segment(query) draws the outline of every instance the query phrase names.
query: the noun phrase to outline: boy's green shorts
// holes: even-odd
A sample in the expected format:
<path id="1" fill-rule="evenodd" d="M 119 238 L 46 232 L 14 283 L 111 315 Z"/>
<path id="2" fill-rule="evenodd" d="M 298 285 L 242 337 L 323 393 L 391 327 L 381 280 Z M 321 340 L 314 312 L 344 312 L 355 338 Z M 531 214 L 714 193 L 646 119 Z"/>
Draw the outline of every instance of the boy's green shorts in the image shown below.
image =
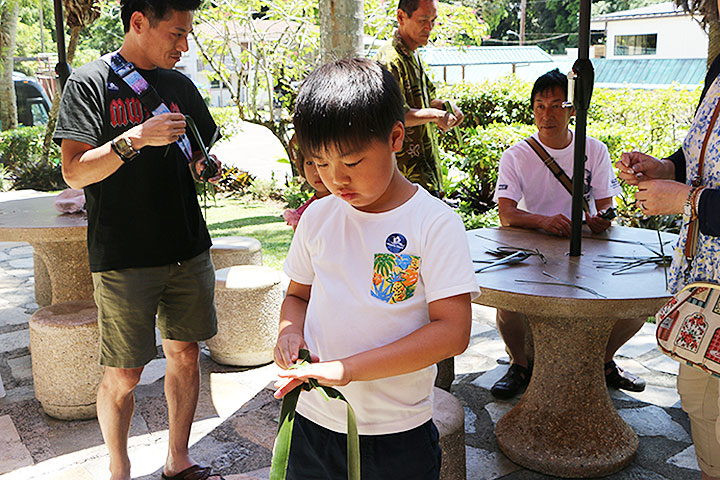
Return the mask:
<path id="1" fill-rule="evenodd" d="M 105 366 L 124 368 L 137 368 L 145 365 L 156 356 L 155 327 L 157 314 L 157 326 L 163 339 L 191 342 L 197 342 L 213 337 L 217 331 L 217 321 L 214 298 L 215 276 L 214 267 L 208 250 L 193 258 L 184 261 L 157 267 L 130 268 L 92 273 L 95 303 L 98 307 L 98 320 L 101 342 L 100 363 Z"/>

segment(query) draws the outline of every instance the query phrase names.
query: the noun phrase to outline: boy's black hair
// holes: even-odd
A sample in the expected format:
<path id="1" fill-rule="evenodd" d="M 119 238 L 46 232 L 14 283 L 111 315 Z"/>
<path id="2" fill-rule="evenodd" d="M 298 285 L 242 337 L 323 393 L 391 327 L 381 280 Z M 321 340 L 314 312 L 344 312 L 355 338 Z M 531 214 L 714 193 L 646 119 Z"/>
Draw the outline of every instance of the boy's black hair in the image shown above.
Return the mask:
<path id="1" fill-rule="evenodd" d="M 404 122 L 404 101 L 398 85 L 391 73 L 375 61 L 363 58 L 347 58 L 322 65 L 312 72 L 302 84 L 296 102 L 293 121 L 298 143 L 303 154 L 312 157 L 320 157 L 328 149 L 346 153 L 364 149 L 374 140 L 387 141 L 396 122 Z"/>
<path id="2" fill-rule="evenodd" d="M 561 88 L 566 98 L 567 97 L 568 87 L 567 76 L 561 73 L 558 68 L 556 68 L 544 74 L 536 80 L 531 93 L 531 107 L 533 106 L 536 95 L 555 88 Z"/>
<path id="3" fill-rule="evenodd" d="M 198 9 L 203 0 L 121 0 L 121 17 L 125 34 L 130 30 L 130 18 L 135 11 L 140 11 L 149 19 L 151 26 L 155 26 L 159 22 L 167 18 L 172 10 L 179 11 L 193 11 Z"/>
<path id="4" fill-rule="evenodd" d="M 420 0 L 399 0 L 398 9 L 403 10 L 410 18 L 414 12 L 419 8 Z"/>

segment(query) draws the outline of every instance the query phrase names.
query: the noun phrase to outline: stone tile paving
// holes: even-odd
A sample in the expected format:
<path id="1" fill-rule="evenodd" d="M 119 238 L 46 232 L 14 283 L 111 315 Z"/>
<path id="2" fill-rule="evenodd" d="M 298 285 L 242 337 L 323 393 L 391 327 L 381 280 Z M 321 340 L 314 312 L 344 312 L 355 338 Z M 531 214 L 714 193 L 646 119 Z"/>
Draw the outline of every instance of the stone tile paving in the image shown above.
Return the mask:
<path id="1" fill-rule="evenodd" d="M 53 419 L 44 414 L 33 394 L 27 320 L 35 310 L 31 246 L 19 243 L 0 243 L 0 372 L 7 394 L 0 402 L 0 480 L 107 480 L 107 455 L 96 420 L 66 422 Z M 192 434 L 192 454 L 197 461 L 211 465 L 229 480 L 267 480 L 280 403 L 271 396 L 275 369 L 272 365 L 251 369 L 235 368 L 217 365 L 204 352 L 201 357 L 202 379 L 200 398 Z M 607 478 L 614 480 L 700 480 L 689 433 L 689 421 L 680 408 L 674 386 L 676 370 L 654 346 L 654 326 L 649 324 L 620 352 L 619 363 L 647 378 L 648 388 L 643 393 L 611 392 L 612 400 L 623 417 L 640 435 L 639 453 L 628 468 Z M 494 424 L 519 400 L 497 401 L 489 394 L 489 386 L 506 371 L 507 358 L 502 341 L 494 325 L 494 309 L 474 305 L 474 319 L 471 343 L 467 351 L 456 359 L 456 379 L 451 389 L 464 405 L 466 417 L 467 478 L 471 480 L 517 480 L 553 478 L 521 468 L 509 461 L 499 450 L 493 435 Z M 165 362 L 160 348 L 157 358 L 150 363 L 136 391 L 136 409 L 132 422 L 129 446 L 134 478 L 142 480 L 158 479 L 166 453 L 167 437 L 167 415 L 163 397 L 163 373 Z"/>

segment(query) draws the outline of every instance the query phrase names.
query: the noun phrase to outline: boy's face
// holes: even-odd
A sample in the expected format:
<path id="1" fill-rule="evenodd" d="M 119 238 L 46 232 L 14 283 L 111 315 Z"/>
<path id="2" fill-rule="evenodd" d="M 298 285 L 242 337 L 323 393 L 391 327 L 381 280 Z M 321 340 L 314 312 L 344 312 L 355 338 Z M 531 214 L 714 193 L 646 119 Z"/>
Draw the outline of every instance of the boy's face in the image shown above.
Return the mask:
<path id="1" fill-rule="evenodd" d="M 318 158 L 313 159 L 322 180 L 331 193 L 339 197 L 357 209 L 363 211 L 377 213 L 394 208 L 394 192 L 391 186 L 397 175 L 401 175 L 397 169 L 394 158 L 394 152 L 399 151 L 402 147 L 404 136 L 404 126 L 397 121 L 387 141 L 376 140 L 369 144 L 366 148 L 352 152 L 339 152 L 335 149 L 327 150 Z"/>

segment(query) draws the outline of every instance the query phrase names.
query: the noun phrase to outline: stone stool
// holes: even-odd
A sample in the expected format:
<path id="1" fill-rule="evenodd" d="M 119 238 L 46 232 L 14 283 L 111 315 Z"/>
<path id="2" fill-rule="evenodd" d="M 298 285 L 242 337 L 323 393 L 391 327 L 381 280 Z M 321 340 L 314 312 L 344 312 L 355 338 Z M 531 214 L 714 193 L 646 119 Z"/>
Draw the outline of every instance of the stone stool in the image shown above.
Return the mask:
<path id="1" fill-rule="evenodd" d="M 216 271 L 233 266 L 240 265 L 262 265 L 262 254 L 261 243 L 256 239 L 248 237 L 238 236 L 230 236 L 226 237 L 219 237 L 212 240 L 213 244 L 210 250 L 211 255 Z"/>
<path id="2" fill-rule="evenodd" d="M 55 304 L 40 309 L 31 316 L 29 323 L 32 367 L 35 395 L 48 415 L 63 420 L 76 420 L 94 418 L 96 414 L 96 398 L 97 390 L 103 375 L 103 367 L 99 365 L 100 342 L 97 321 L 97 309 L 93 301 L 85 300 Z"/>
<path id="3" fill-rule="evenodd" d="M 434 387 L 433 421 L 439 431 L 439 441 L 442 452 L 442 463 L 440 475 L 440 480 L 457 480 L 466 478 L 465 430 L 465 412 L 459 401 L 451 394 L 442 389 Z"/>
<path id="4" fill-rule="evenodd" d="M 211 356 L 217 363 L 238 366 L 254 366 L 268 363 L 273 360 L 273 351 L 277 338 L 281 304 L 283 299 L 283 291 L 279 272 L 271 268 L 252 265 L 243 265 L 221 269 L 216 272 L 216 286 L 215 297 L 218 320 L 218 334 L 205 342 L 210 350 Z"/>

